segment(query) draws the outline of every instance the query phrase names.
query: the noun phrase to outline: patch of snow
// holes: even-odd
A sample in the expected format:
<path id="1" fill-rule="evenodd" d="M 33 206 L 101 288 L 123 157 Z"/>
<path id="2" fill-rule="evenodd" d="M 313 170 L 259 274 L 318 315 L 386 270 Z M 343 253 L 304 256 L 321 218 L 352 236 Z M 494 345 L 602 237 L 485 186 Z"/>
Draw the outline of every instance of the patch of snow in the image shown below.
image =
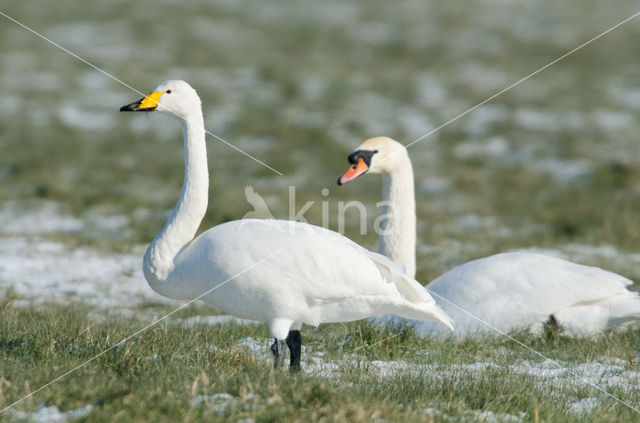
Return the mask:
<path id="1" fill-rule="evenodd" d="M 493 125 L 504 122 L 508 119 L 508 112 L 506 107 L 501 105 L 485 105 L 473 111 L 463 123 L 465 130 L 471 134 L 478 135 L 484 135 L 490 130 Z"/>
<path id="2" fill-rule="evenodd" d="M 194 398 L 192 402 L 195 404 L 200 404 L 206 402 L 223 402 L 225 403 L 234 399 L 234 397 L 227 393 L 216 393 L 216 394 L 205 396 L 207 395 L 199 395 Z"/>
<path id="3" fill-rule="evenodd" d="M 626 367 L 592 361 L 584 363 L 572 363 L 561 361 L 554 363 L 548 360 L 541 362 L 522 360 L 509 366 L 509 370 L 517 374 L 525 374 L 541 380 L 541 382 L 555 384 L 560 383 L 577 386 L 587 387 L 593 385 L 606 390 L 614 388 L 629 392 L 637 388 L 638 371 L 626 370 Z"/>
<path id="4" fill-rule="evenodd" d="M 258 153 L 263 154 L 273 149 L 277 143 L 272 137 L 268 136 L 259 136 L 255 137 L 243 136 L 239 136 L 234 139 L 234 143 L 237 147 L 256 154 Z"/>
<path id="5" fill-rule="evenodd" d="M 487 371 L 487 370 L 498 369 L 501 367 L 496 364 L 491 362 L 473 362 L 475 363 L 464 364 L 455 366 L 457 369 L 474 373 L 481 373 Z"/>
<path id="6" fill-rule="evenodd" d="M 508 238 L 513 235 L 514 231 L 510 228 L 502 225 L 493 217 L 484 217 L 472 214 L 468 214 L 459 217 L 454 220 L 452 225 L 447 228 L 450 234 L 457 234 L 471 232 L 475 232 L 479 230 L 490 230 L 494 237 Z M 527 229 L 523 226 L 517 229 L 521 230 Z"/>
<path id="7" fill-rule="evenodd" d="M 8 84 L 7 87 L 10 87 L 17 91 L 37 92 L 42 94 L 55 92 L 62 85 L 61 80 L 61 73 L 56 73 L 50 69 L 43 71 L 41 66 L 33 64 L 18 68 L 13 72 L 4 73 L 3 77 L 4 83 Z M 16 58 L 18 56 L 11 55 Z M 11 62 L 4 62 L 8 64 Z"/>
<path id="8" fill-rule="evenodd" d="M 435 408 L 430 407 L 423 410 L 424 413 L 436 416 L 442 416 L 443 414 L 441 411 Z"/>
<path id="9" fill-rule="evenodd" d="M 11 289 L 19 296 L 33 304 L 37 304 L 47 301 L 66 302 L 73 298 L 103 308 L 128 307 L 151 301 L 170 303 L 169 300 L 155 293 L 148 285 L 142 273 L 140 256 L 128 254 L 102 254 L 87 248 L 71 248 L 61 243 L 39 239 L 14 236 L 0 238 L 0 293 Z"/>
<path id="10" fill-rule="evenodd" d="M 415 84 L 415 91 L 418 98 L 418 102 L 422 105 L 436 108 L 446 101 L 446 99 L 449 94 L 446 88 L 440 79 L 433 75 L 429 74 L 424 74 L 417 78 Z"/>
<path id="11" fill-rule="evenodd" d="M 113 81 L 101 73 L 97 72 L 93 69 L 88 69 L 83 71 L 77 79 L 83 90 L 87 92 L 93 92 L 100 91 L 102 95 L 102 93 L 102 91 L 107 91 L 110 87 Z M 101 95 L 101 101 L 103 99 Z"/>
<path id="12" fill-rule="evenodd" d="M 12 202 L 5 203 L 0 210 L 0 220 L 4 223 L 0 229 L 0 234 L 17 235 L 43 235 L 57 233 L 76 233 L 82 231 L 112 232 L 117 231 L 123 234 L 127 233 L 126 229 L 129 224 L 129 220 L 127 216 L 115 214 L 105 214 L 95 210 L 88 210 L 81 219 L 64 212 L 60 204 L 50 201 L 40 201 L 28 207 Z"/>
<path id="13" fill-rule="evenodd" d="M 511 82 L 510 76 L 499 67 L 491 67 L 475 62 L 471 62 L 460 68 L 457 75 L 458 79 L 472 85 L 477 90 L 485 93 L 494 92 L 502 89 Z M 481 107 L 476 110 L 480 110 L 484 107 Z M 494 40 L 486 40 L 490 41 Z"/>
<path id="14" fill-rule="evenodd" d="M 17 115 L 20 113 L 24 103 L 24 101 L 21 97 L 14 95 L 8 94 L 10 95 L 4 94 L 0 99 L 0 110 L 3 110 L 3 113 L 10 115 Z"/>
<path id="15" fill-rule="evenodd" d="M 299 108 L 289 107 L 284 114 L 286 121 L 292 125 L 299 126 L 303 128 L 323 128 L 327 121 L 327 117 L 325 113 L 321 111 L 314 111 L 300 110 Z"/>
<path id="16" fill-rule="evenodd" d="M 93 131 L 107 131 L 113 129 L 115 126 L 115 117 L 111 114 L 104 112 L 100 112 L 93 110 L 88 110 L 85 108 L 77 105 L 63 104 L 58 108 L 58 115 L 61 122 L 68 126 L 82 130 Z"/>
<path id="17" fill-rule="evenodd" d="M 369 45 L 379 46 L 391 43 L 398 40 L 398 29 L 392 24 L 381 21 L 370 22 L 366 25 L 354 25 L 349 27 L 349 33 L 355 41 Z"/>
<path id="18" fill-rule="evenodd" d="M 4 222 L 0 229 L 0 233 L 11 234 L 39 234 L 73 232 L 78 232 L 85 228 L 82 220 L 69 216 L 62 215 L 60 209 L 59 205 L 53 202 L 43 202 L 37 210 L 30 210 L 15 203 L 9 203 L 4 205 L 0 212 L 0 221 Z"/>
<path id="19" fill-rule="evenodd" d="M 572 110 L 565 112 L 562 118 L 562 122 L 566 128 L 572 131 L 576 131 L 584 127 L 587 120 L 584 113 L 580 112 L 576 110 Z"/>
<path id="20" fill-rule="evenodd" d="M 312 103 L 320 101 L 323 97 L 330 86 L 329 81 L 320 75 L 308 75 L 299 81 L 299 86 L 302 94 L 308 102 Z"/>
<path id="21" fill-rule="evenodd" d="M 506 413 L 496 413 L 490 410 L 472 410 L 461 416 L 448 415 L 435 408 L 427 408 L 422 411 L 431 416 L 437 417 L 445 421 L 468 421 L 492 423 L 517 423 L 525 421 L 527 414 L 521 411 L 518 416 Z"/>
<path id="22" fill-rule="evenodd" d="M 65 422 L 77 419 L 84 417 L 93 410 L 93 405 L 90 404 L 85 406 L 65 412 L 61 411 L 57 406 L 53 406 L 47 407 L 43 405 L 33 412 L 18 411 L 14 411 L 13 414 L 18 419 L 30 421 L 36 423 Z"/>
<path id="23" fill-rule="evenodd" d="M 519 414 L 519 416 L 512 415 L 507 413 L 495 413 L 490 410 L 473 410 L 471 414 L 477 421 L 489 423 L 503 423 L 511 422 L 515 423 L 524 422 L 527 413 L 521 412 Z"/>
<path id="24" fill-rule="evenodd" d="M 599 358 L 600 361 L 605 364 L 619 366 L 623 366 L 621 367 L 627 366 L 630 364 L 628 360 L 625 360 L 620 358 L 614 357 L 604 356 Z"/>
<path id="25" fill-rule="evenodd" d="M 632 267 L 636 265 L 640 264 L 640 254 L 636 253 L 630 253 L 611 245 L 598 245 L 578 244 L 570 243 L 554 249 L 530 248 L 518 251 L 529 251 L 547 255 L 554 257 L 589 265 L 593 265 L 595 260 L 599 260 L 604 259 L 613 263 L 617 266 L 621 266 L 625 263 Z M 614 268 L 607 269 L 618 273 L 619 271 Z"/>
<path id="26" fill-rule="evenodd" d="M 404 372 L 411 369 L 412 365 L 404 361 L 383 361 L 375 360 L 370 363 L 372 368 L 376 370 L 379 376 L 384 378 L 389 377 L 398 372 Z"/>
<path id="27" fill-rule="evenodd" d="M 509 366 L 510 371 L 517 374 L 524 374 L 538 378 L 545 379 L 551 378 L 553 379 L 557 379 L 566 374 L 567 370 L 563 367 L 561 367 L 549 361 L 540 362 L 528 360 L 522 360 Z"/>
<path id="28" fill-rule="evenodd" d="M 330 361 L 324 360 L 324 351 L 314 351 L 307 346 L 302 346 L 302 352 L 301 363 L 302 371 L 306 373 L 317 377 L 330 378 L 339 377 L 341 373 L 339 363 L 334 361 Z M 256 339 L 252 337 L 249 337 L 238 340 L 237 345 L 247 349 L 255 358 L 266 360 L 272 360 L 272 355 L 269 347 L 272 341 L 271 339 Z"/>
<path id="29" fill-rule="evenodd" d="M 422 137 L 432 131 L 436 127 L 426 112 L 410 107 L 403 107 L 398 110 L 397 120 L 405 132 L 407 137 L 412 140 Z M 430 135 L 430 138 L 435 138 L 435 133 Z"/>
<path id="30" fill-rule="evenodd" d="M 579 244 L 569 244 L 564 247 L 570 254 L 578 256 L 587 258 L 598 257 L 602 257 L 612 259 L 618 257 L 623 253 L 617 248 L 613 246 L 609 245 L 602 245 L 598 246 Z"/>
<path id="31" fill-rule="evenodd" d="M 543 130 L 552 131 L 557 130 L 559 126 L 559 120 L 557 114 L 547 111 L 528 108 L 517 109 L 515 113 L 515 123 L 525 129 L 536 131 L 545 131 Z"/>
<path id="32" fill-rule="evenodd" d="M 279 4 L 267 2 L 252 4 L 250 8 L 242 3 L 237 3 L 237 7 L 242 9 L 246 13 L 250 13 L 251 17 L 260 22 L 281 27 L 305 25 L 303 26 L 314 26 L 319 25 L 325 28 L 336 26 L 341 28 L 358 27 L 360 26 L 351 24 L 359 20 L 360 10 L 355 4 L 333 1 L 313 3 L 305 4 L 305 8 L 291 7 L 283 7 Z"/>
<path id="33" fill-rule="evenodd" d="M 607 109 L 600 109 L 594 112 L 594 116 L 595 122 L 602 130 L 606 132 L 624 130 L 633 130 L 635 127 L 635 119 L 633 115 L 627 112 L 625 112 Z"/>
<path id="34" fill-rule="evenodd" d="M 626 108 L 640 109 L 640 88 L 634 87 L 625 87 L 618 85 L 612 85 L 608 90 L 608 94 L 611 99 L 619 105 Z"/>
<path id="35" fill-rule="evenodd" d="M 259 340 L 252 337 L 247 337 L 237 341 L 237 345 L 238 345 L 247 349 L 254 355 L 263 356 L 268 349 L 269 345 L 266 340 Z"/>
<path id="36" fill-rule="evenodd" d="M 190 402 L 194 405 L 203 405 L 212 410 L 216 415 L 221 417 L 225 415 L 225 411 L 228 406 L 233 404 L 234 400 L 235 401 L 233 396 L 227 393 L 218 393 L 211 395 L 198 395 Z"/>
<path id="37" fill-rule="evenodd" d="M 137 57 L 142 60 L 141 54 L 146 54 L 145 58 L 153 57 L 143 50 L 138 52 L 129 41 L 133 35 L 131 27 L 126 24 L 115 21 L 103 22 L 85 22 L 75 21 L 77 22 L 52 25 L 44 32 L 57 42 L 84 57 L 90 56 L 93 60 L 105 62 L 124 61 Z M 86 49 L 90 48 L 90 54 Z"/>
<path id="38" fill-rule="evenodd" d="M 301 363 L 302 371 L 308 374 L 324 378 L 333 378 L 338 377 L 342 374 L 339 364 L 333 361 L 328 361 L 324 358 L 324 354 L 320 351 L 311 353 L 310 351 L 302 355 Z"/>
<path id="39" fill-rule="evenodd" d="M 283 401 L 282 398 L 278 395 L 277 394 L 267 399 L 267 404 L 271 405 L 284 402 Z"/>
<path id="40" fill-rule="evenodd" d="M 600 361 L 579 362 L 518 360 L 510 364 L 504 364 L 491 360 L 461 364 L 431 362 L 427 364 L 404 361 L 385 361 L 379 360 L 369 361 L 358 355 L 346 354 L 338 360 L 327 360 L 322 351 L 315 351 L 311 348 L 303 346 L 302 363 L 302 371 L 313 376 L 324 378 L 335 378 L 341 376 L 345 367 L 352 368 L 360 366 L 363 370 L 373 372 L 381 378 L 388 378 L 399 373 L 412 375 L 418 377 L 422 374 L 435 375 L 437 379 L 448 379 L 462 376 L 469 378 L 482 375 L 489 371 L 507 370 L 510 374 L 530 376 L 536 380 L 536 385 L 540 387 L 564 385 L 568 392 L 574 388 L 588 388 L 593 385 L 606 390 L 614 388 L 629 392 L 637 391 L 638 372 L 629 368 L 624 360 L 604 356 Z M 518 416 L 502 413 L 495 413 L 489 410 L 477 410 L 472 412 L 470 421 L 515 422 L 523 421 L 527 416 L 521 411 Z M 259 340 L 249 337 L 239 340 L 237 344 L 246 348 L 258 359 L 273 360 L 268 348 L 270 339 Z M 599 405 L 591 400 L 580 402 L 560 394 L 558 400 L 567 401 L 567 406 L 577 412 L 580 407 L 592 409 Z M 437 415 L 445 420 L 454 418 L 434 409 L 425 409 L 425 413 Z M 504 348 L 499 354 L 506 354 Z"/>
<path id="41" fill-rule="evenodd" d="M 84 218 L 89 229 L 95 229 L 101 232 L 110 232 L 124 230 L 129 224 L 129 217 L 122 215 L 111 215 L 107 216 L 95 213 L 88 213 Z"/>
<path id="42" fill-rule="evenodd" d="M 580 160 L 564 160 L 550 157 L 533 160 L 530 166 L 534 169 L 547 174 L 554 178 L 556 181 L 565 183 L 583 180 L 592 176 L 593 172 L 593 166 L 588 162 Z"/>
<path id="43" fill-rule="evenodd" d="M 494 217 L 484 217 L 472 214 L 468 214 L 460 217 L 456 221 L 456 226 L 457 226 L 466 230 L 471 230 L 484 229 L 493 227 L 498 223 Z"/>
<path id="44" fill-rule="evenodd" d="M 195 316 L 184 319 L 174 319 L 172 323 L 185 325 L 183 326 L 187 327 L 191 327 L 198 324 L 212 325 L 220 325 L 224 324 L 233 323 L 244 325 L 257 325 L 263 323 L 261 322 L 238 318 L 234 316 L 228 315 L 212 315 L 210 316 Z"/>
<path id="45" fill-rule="evenodd" d="M 454 150 L 454 155 L 460 159 L 477 159 L 498 158 L 507 154 L 510 149 L 508 142 L 504 138 L 498 137 L 493 137 L 485 141 L 472 140 L 459 143 Z"/>
<path id="46" fill-rule="evenodd" d="M 587 414 L 593 411 L 599 404 L 598 398 L 594 397 L 588 397 L 574 402 L 569 405 L 569 412 L 573 414 L 579 414 L 577 415 Z"/>
<path id="47" fill-rule="evenodd" d="M 375 92 L 367 91 L 355 95 L 349 99 L 349 104 L 347 105 L 348 117 L 362 127 L 365 133 L 374 134 L 383 134 L 394 133 L 397 123 L 394 115 L 388 112 L 393 111 L 398 109 L 399 105 L 391 99 Z"/>
<path id="48" fill-rule="evenodd" d="M 450 180 L 443 178 L 435 177 L 431 177 L 423 180 L 419 182 L 418 187 L 421 191 L 430 194 L 441 194 L 446 192 L 450 190 L 451 184 Z"/>

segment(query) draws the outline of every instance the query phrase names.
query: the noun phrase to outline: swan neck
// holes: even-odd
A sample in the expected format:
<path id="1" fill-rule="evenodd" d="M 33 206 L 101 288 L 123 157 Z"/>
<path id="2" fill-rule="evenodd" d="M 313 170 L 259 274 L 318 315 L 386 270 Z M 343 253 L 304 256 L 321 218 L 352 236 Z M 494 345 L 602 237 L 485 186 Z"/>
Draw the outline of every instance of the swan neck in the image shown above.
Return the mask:
<path id="1" fill-rule="evenodd" d="M 404 265 L 406 273 L 409 277 L 415 278 L 416 266 L 415 252 L 416 246 L 416 223 L 415 200 L 413 170 L 408 156 L 405 152 L 398 154 L 399 158 L 396 165 L 390 172 L 383 175 L 382 193 L 383 201 L 383 214 L 381 222 L 379 242 L 379 252 L 391 259 Z"/>
<path id="2" fill-rule="evenodd" d="M 163 229 L 156 237 L 148 248 L 145 255 L 143 269 L 147 280 L 153 289 L 161 294 L 174 298 L 179 298 L 180 294 L 172 292 L 170 284 L 166 284 L 169 280 L 174 269 L 176 257 L 183 248 L 193 239 L 206 212 L 208 199 L 208 188 L 209 178 L 208 174 L 205 135 L 202 112 L 200 110 L 187 118 L 181 120 L 184 143 L 185 172 L 183 185 L 179 199 Z"/>

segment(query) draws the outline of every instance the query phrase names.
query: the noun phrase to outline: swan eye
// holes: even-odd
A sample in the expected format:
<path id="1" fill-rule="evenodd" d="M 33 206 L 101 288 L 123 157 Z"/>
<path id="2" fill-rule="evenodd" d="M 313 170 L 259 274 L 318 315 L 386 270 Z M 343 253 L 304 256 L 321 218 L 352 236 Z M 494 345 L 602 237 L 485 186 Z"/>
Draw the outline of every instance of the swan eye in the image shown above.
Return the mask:
<path id="1" fill-rule="evenodd" d="M 172 89 L 171 91 L 170 89 L 166 91 L 167 94 L 171 94 L 172 93 Z"/>

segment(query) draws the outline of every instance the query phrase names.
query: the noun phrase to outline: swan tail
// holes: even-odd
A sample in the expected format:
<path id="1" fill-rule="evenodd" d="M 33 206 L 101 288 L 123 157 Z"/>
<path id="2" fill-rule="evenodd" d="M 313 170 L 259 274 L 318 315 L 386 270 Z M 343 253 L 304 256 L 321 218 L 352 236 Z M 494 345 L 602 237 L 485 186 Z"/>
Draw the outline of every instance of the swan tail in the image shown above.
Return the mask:
<path id="1" fill-rule="evenodd" d="M 640 296 L 635 292 L 627 292 L 629 293 L 617 296 L 611 299 L 610 306 L 610 314 L 609 325 L 612 327 L 616 327 L 630 321 L 640 320 Z"/>
<path id="2" fill-rule="evenodd" d="M 395 262 L 380 254 L 372 252 L 362 249 L 376 265 L 386 281 L 393 283 L 404 298 L 410 302 L 415 303 L 421 303 L 426 302 L 431 304 L 435 304 L 434 300 L 420 283 L 404 274 L 404 266 Z"/>
<path id="3" fill-rule="evenodd" d="M 434 304 L 416 303 L 418 304 L 409 304 L 395 310 L 392 313 L 398 316 L 406 319 L 426 321 L 435 321 L 441 323 L 446 326 L 449 330 L 454 331 L 454 322 L 438 305 Z"/>
<path id="4" fill-rule="evenodd" d="M 622 329 L 631 327 L 640 320 L 640 298 L 636 292 L 628 292 L 621 294 L 599 301 L 587 303 L 576 304 L 554 313 L 555 317 L 567 336 L 586 336 L 597 333 L 607 328 L 614 329 Z"/>
<path id="5" fill-rule="evenodd" d="M 603 312 L 604 318 L 603 327 L 615 328 L 621 326 L 625 326 L 626 323 L 640 320 L 640 294 L 627 288 L 633 284 L 631 280 L 611 272 L 597 268 L 592 269 L 602 272 L 601 281 L 601 286 L 605 285 L 604 281 L 606 281 L 606 285 L 612 291 L 610 297 L 600 300 L 596 304 Z"/>
<path id="6" fill-rule="evenodd" d="M 390 313 L 404 318 L 418 320 L 423 320 L 440 322 L 446 326 L 452 331 L 454 330 L 453 320 L 436 304 L 433 298 L 419 282 L 407 276 L 404 272 L 404 267 L 397 263 L 380 254 L 371 252 L 367 252 L 369 256 L 378 267 L 386 280 L 394 284 L 403 300 L 403 305 Z"/>

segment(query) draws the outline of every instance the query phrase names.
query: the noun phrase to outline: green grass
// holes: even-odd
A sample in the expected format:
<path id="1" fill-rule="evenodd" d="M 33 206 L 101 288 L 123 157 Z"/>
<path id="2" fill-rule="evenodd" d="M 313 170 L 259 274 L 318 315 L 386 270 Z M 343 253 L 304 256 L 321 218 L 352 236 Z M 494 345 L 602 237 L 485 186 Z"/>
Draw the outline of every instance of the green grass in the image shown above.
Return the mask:
<path id="1" fill-rule="evenodd" d="M 313 353 L 324 352 L 323 361 L 337 364 L 336 376 L 326 377 L 273 369 L 271 358 L 266 355 L 270 341 L 266 326 L 248 326 L 229 324 L 215 326 L 197 325 L 190 328 L 164 321 L 89 363 L 16 406 L 17 410 L 35 410 L 38 405 L 55 406 L 64 411 L 92 404 L 94 409 L 85 417 L 91 421 L 197 421 L 206 417 L 220 422 L 250 417 L 257 421 L 368 421 L 375 419 L 398 421 L 424 421 L 429 416 L 424 410 L 432 407 L 455 419 L 468 418 L 477 410 L 518 415 L 522 410 L 530 421 L 536 412 L 542 421 L 630 421 L 638 417 L 635 412 L 576 381 L 559 385 L 541 383 L 536 377 L 511 373 L 509 366 L 522 360 L 541 361 L 534 354 L 504 338 L 479 341 L 438 342 L 420 339 L 408 328 L 392 331 L 376 331 L 363 322 L 303 329 L 304 344 L 309 348 L 302 360 Z M 0 402 L 7 405 L 98 354 L 146 325 L 146 320 L 116 318 L 95 320 L 90 314 L 90 308 L 80 305 L 15 308 L 7 297 L 0 313 L 0 371 L 3 376 Z M 548 340 L 515 334 L 520 342 L 559 361 L 587 362 L 608 357 L 626 358 L 640 350 L 640 333 L 636 331 L 618 335 L 610 334 L 595 340 L 570 340 L 561 336 Z M 587 416 L 566 415 L 567 398 L 576 400 L 595 396 L 602 400 Z M 371 364 L 372 360 L 411 362 L 412 371 L 400 369 L 382 378 Z M 224 408 L 194 401 L 198 395 L 211 395 L 224 392 L 234 397 Z M 265 356 L 252 354 L 236 343 L 246 337 L 258 338 L 263 344 Z M 446 371 L 453 366 L 492 361 L 499 365 L 480 371 Z M 613 394 L 637 406 L 637 386 L 627 391 L 612 389 Z M 0 416 L 1 421 L 11 420 L 11 411 Z"/>

